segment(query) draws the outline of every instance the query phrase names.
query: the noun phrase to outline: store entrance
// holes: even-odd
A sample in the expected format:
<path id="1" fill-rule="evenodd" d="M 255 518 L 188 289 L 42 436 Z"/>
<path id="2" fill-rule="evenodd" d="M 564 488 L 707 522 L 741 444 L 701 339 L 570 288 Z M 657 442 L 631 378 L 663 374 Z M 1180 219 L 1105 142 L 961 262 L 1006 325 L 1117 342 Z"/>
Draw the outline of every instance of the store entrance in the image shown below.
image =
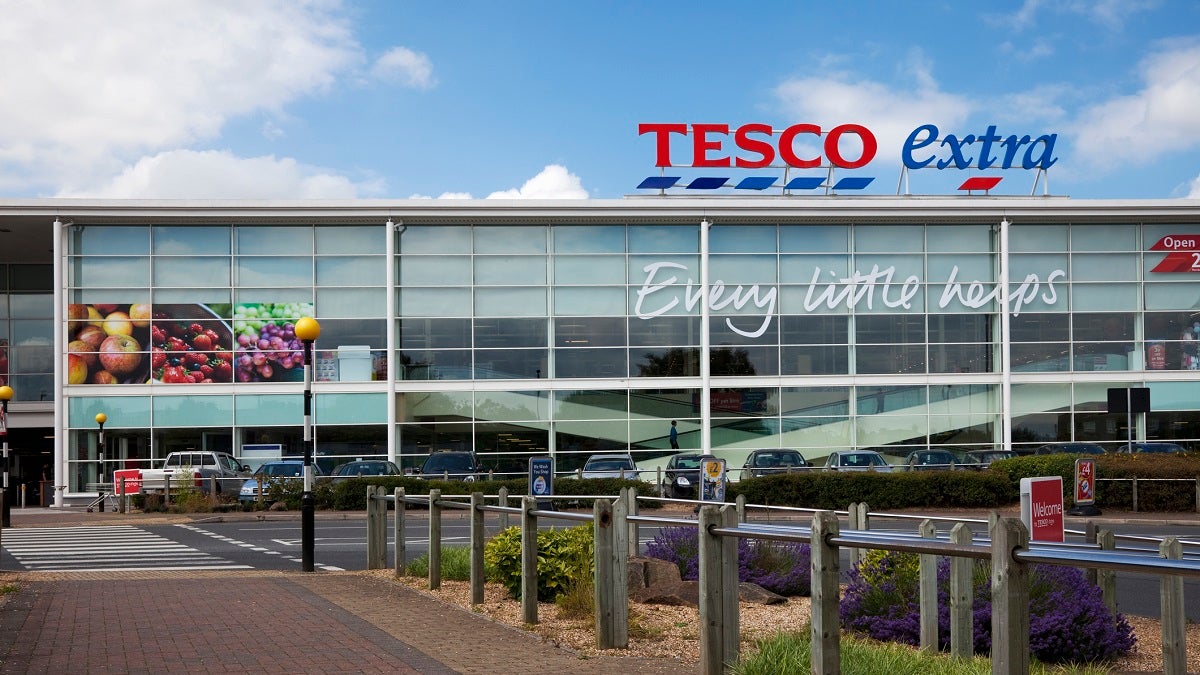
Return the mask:
<path id="1" fill-rule="evenodd" d="M 47 428 L 9 428 L 8 433 L 9 461 L 8 469 L 9 477 L 9 491 L 7 497 L 12 508 L 48 506 L 53 502 L 53 468 L 54 446 L 53 429 Z"/>

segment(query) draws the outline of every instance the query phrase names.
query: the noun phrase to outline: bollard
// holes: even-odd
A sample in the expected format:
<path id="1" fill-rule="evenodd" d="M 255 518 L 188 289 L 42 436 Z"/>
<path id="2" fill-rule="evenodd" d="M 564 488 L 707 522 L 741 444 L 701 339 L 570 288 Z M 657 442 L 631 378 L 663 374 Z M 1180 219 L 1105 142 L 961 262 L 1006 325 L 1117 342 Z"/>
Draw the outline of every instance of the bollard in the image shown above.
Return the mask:
<path id="1" fill-rule="evenodd" d="M 627 557 L 637 557 L 640 553 L 640 533 L 639 524 L 635 521 L 626 519 L 626 523 Z M 638 496 L 637 489 L 633 487 L 622 488 L 626 495 L 626 514 L 633 516 L 638 515 Z"/>
<path id="2" fill-rule="evenodd" d="M 951 557 L 950 598 L 950 643 L 951 657 L 957 659 L 969 659 L 973 657 L 974 648 L 973 627 L 973 573 L 975 564 L 972 559 L 961 556 Z M 973 533 L 965 523 L 958 523 L 951 529 L 950 539 L 953 544 L 970 545 L 973 539 Z"/>
<path id="3" fill-rule="evenodd" d="M 163 504 L 164 508 L 168 508 L 170 505 L 170 496 L 171 480 L 172 474 L 166 473 L 164 476 L 164 483 Z"/>
<path id="4" fill-rule="evenodd" d="M 367 569 L 382 569 L 386 567 L 387 547 L 386 527 L 387 511 L 387 504 L 383 497 L 383 490 L 382 486 L 367 485 Z"/>
<path id="5" fill-rule="evenodd" d="M 429 508 L 429 518 L 428 531 L 429 535 L 428 552 L 428 577 L 430 590 L 436 590 L 440 588 L 441 582 L 441 508 L 438 502 L 441 497 L 441 489 L 431 489 L 428 496 Z"/>
<path id="6" fill-rule="evenodd" d="M 1117 611 L 1116 596 L 1116 574 L 1114 570 L 1108 569 L 1098 570 L 1097 583 L 1100 588 L 1103 602 L 1115 615 Z M 1112 531 L 1104 530 L 1099 530 L 1097 537 L 1097 543 L 1100 549 L 1110 551 L 1115 550 L 1115 535 Z"/>
<path id="7" fill-rule="evenodd" d="M 1085 522 L 1084 537 L 1085 543 L 1093 545 L 1097 545 L 1098 527 L 1093 521 L 1089 520 Z M 1098 569 L 1089 567 L 1084 569 L 1085 577 L 1089 583 L 1094 585 L 1098 584 Z"/>
<path id="8" fill-rule="evenodd" d="M 737 514 L 737 519 L 738 523 L 746 523 L 746 498 L 744 494 L 739 494 L 735 499 L 735 507 Z"/>
<path id="9" fill-rule="evenodd" d="M 537 517 L 532 513 L 536 508 L 536 499 L 531 496 L 523 496 L 521 504 L 522 513 L 521 534 L 521 600 L 523 623 L 535 625 L 538 621 L 538 599 L 537 595 L 538 585 L 537 554 Z"/>
<path id="10" fill-rule="evenodd" d="M 1184 585 L 1182 576 L 1163 574 L 1160 578 L 1162 645 L 1163 655 L 1163 671 L 1165 675 L 1185 675 L 1187 670 L 1186 637 L 1186 618 L 1184 604 Z M 1182 559 L 1182 545 L 1176 537 L 1169 537 L 1162 541 L 1159 548 L 1160 557 L 1175 560 Z"/>
<path id="11" fill-rule="evenodd" d="M 401 487 L 395 487 L 393 493 L 395 504 L 394 542 L 395 550 L 395 568 L 394 575 L 398 577 L 405 573 L 406 565 L 405 522 L 405 489 Z"/>
<path id="12" fill-rule="evenodd" d="M 126 491 L 126 479 L 123 475 L 119 481 L 119 512 L 125 514 L 129 514 L 128 503 L 128 497 Z"/>
<path id="13" fill-rule="evenodd" d="M 210 503 L 215 505 L 218 501 L 217 486 L 217 480 L 215 476 L 209 476 L 209 489 L 208 494 Z"/>
<path id="14" fill-rule="evenodd" d="M 657 493 L 659 498 L 664 498 L 664 486 L 662 480 L 662 467 L 658 466 L 656 469 L 656 477 Z"/>
<path id="15" fill-rule="evenodd" d="M 1138 479 L 1136 476 L 1132 478 L 1132 511 L 1136 513 L 1138 510 Z"/>
<path id="16" fill-rule="evenodd" d="M 497 492 L 498 496 L 498 506 L 506 508 L 508 507 L 508 499 L 509 493 L 507 487 L 501 486 Z M 499 514 L 499 527 L 502 532 L 510 527 L 509 515 L 506 511 Z"/>
<path id="17" fill-rule="evenodd" d="M 737 662 L 739 649 L 740 622 L 738 601 L 739 593 L 737 550 L 737 538 L 710 534 L 713 527 L 737 527 L 736 512 L 731 506 L 702 505 L 699 514 L 699 600 L 700 624 L 700 672 L 709 675 L 720 675 L 725 672 L 725 665 Z"/>
<path id="18" fill-rule="evenodd" d="M 1029 532 L 1018 519 L 1000 518 L 992 532 L 992 614 L 991 618 L 992 636 L 991 662 L 993 675 L 1006 675 L 1012 673 L 1028 673 L 1030 668 L 1029 645 L 1030 638 L 1029 599 L 1030 588 L 1028 566 L 1014 558 L 1013 552 L 1028 547 Z"/>
<path id="19" fill-rule="evenodd" d="M 484 504 L 484 497 L 482 492 L 472 492 L 470 498 L 470 573 L 471 605 L 478 605 L 484 603 L 484 551 L 485 547 L 484 514 L 480 507 Z"/>
<path id="20" fill-rule="evenodd" d="M 821 511 L 813 514 L 811 530 L 811 606 L 810 618 L 811 640 L 811 672 L 815 675 L 833 675 L 841 672 L 840 661 L 840 608 L 839 604 L 840 556 L 837 546 L 828 544 L 828 538 L 839 535 L 839 526 L 836 514 L 830 511 Z"/>
<path id="21" fill-rule="evenodd" d="M 938 634 L 937 572 L 938 556 L 934 554 L 919 554 L 919 634 L 920 650 L 928 652 L 935 652 L 939 651 Z M 925 519 L 920 524 L 918 530 L 921 537 L 929 539 L 936 539 L 936 528 L 931 520 Z"/>

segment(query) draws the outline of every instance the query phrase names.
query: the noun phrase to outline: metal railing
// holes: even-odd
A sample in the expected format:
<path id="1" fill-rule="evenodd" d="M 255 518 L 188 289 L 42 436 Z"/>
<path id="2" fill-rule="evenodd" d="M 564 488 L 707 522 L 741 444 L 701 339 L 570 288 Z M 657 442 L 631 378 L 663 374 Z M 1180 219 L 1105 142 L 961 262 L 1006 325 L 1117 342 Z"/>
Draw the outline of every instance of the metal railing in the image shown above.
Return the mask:
<path id="1" fill-rule="evenodd" d="M 1156 552 L 1145 549 L 1115 550 L 1112 532 L 1098 531 L 1099 542 L 1053 544 L 1029 541 L 1028 531 L 1018 519 L 994 517 L 989 520 L 989 538 L 978 540 L 965 522 L 957 522 L 947 536 L 938 535 L 933 522 L 946 519 L 922 518 L 917 534 L 867 530 L 869 515 L 899 517 L 904 514 L 869 514 L 865 504 L 852 504 L 847 513 L 851 528 L 841 531 L 837 512 L 811 509 L 811 526 L 746 523 L 746 502 L 721 505 L 674 499 L 700 505 L 699 519 L 638 515 L 636 490 L 625 488 L 619 496 L 520 497 L 520 507 L 508 507 L 509 494 L 444 495 L 432 489 L 427 496 L 409 496 L 399 487 L 389 496 L 382 487 L 367 487 L 368 569 L 385 568 L 387 552 L 386 521 L 388 503 L 395 505 L 396 576 L 405 569 L 405 503 L 429 507 L 429 588 L 440 588 L 441 510 L 462 509 L 470 512 L 471 604 L 483 603 L 484 514 L 500 513 L 504 529 L 511 514 L 521 517 L 521 601 L 523 622 L 537 624 L 537 519 L 550 518 L 592 523 L 595 540 L 596 630 L 598 648 L 628 647 L 628 557 L 638 555 L 638 524 L 699 527 L 700 672 L 720 673 L 738 658 L 739 643 L 737 538 L 808 543 L 812 547 L 811 604 L 812 673 L 840 673 L 840 547 L 851 548 L 852 558 L 868 549 L 919 553 L 922 648 L 937 649 L 936 563 L 939 556 L 952 557 L 950 584 L 951 655 L 968 659 L 972 653 L 972 560 L 990 560 L 992 571 L 992 673 L 1029 672 L 1029 565 L 1038 563 L 1087 568 L 1112 576 L 1117 570 L 1160 575 L 1163 664 L 1166 674 L 1186 673 L 1186 652 L 1183 577 L 1200 577 L 1200 560 L 1184 558 L 1182 542 L 1175 538 L 1162 539 Z M 538 502 L 550 499 L 595 499 L 592 514 L 541 509 Z M 1105 602 L 1116 603 L 1111 588 Z"/>

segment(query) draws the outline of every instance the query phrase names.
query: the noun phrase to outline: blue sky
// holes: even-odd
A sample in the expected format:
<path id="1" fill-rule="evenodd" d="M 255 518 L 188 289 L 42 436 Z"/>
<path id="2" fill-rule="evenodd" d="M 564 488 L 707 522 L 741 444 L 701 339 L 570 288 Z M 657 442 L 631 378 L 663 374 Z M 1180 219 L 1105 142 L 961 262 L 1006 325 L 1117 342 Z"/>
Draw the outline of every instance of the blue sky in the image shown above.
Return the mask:
<path id="1" fill-rule="evenodd" d="M 500 2 L 174 1 L 129 0 L 36 2 L 0 0 L 0 92 L 0 197 L 222 198 L 249 199 L 464 197 L 620 199 L 656 170 L 654 139 L 637 133 L 639 123 L 810 124 L 862 124 L 879 138 L 878 155 L 860 174 L 876 177 L 867 194 L 895 194 L 900 173 L 900 148 L 909 131 L 932 122 L 944 134 L 981 134 L 992 124 L 1002 136 L 1057 134 L 1049 192 L 1079 198 L 1200 198 L 1200 1 L 1077 0 L 1006 2 Z M 970 172 L 923 170 L 908 177 L 913 193 L 951 194 Z M 1034 185 L 1031 171 L 1005 171 L 997 194 L 1028 194 Z M 680 175 L 763 175 L 764 171 L 706 169 Z M 672 144 L 673 161 L 690 162 L 690 138 Z M 739 156 L 726 139 L 724 153 Z"/>

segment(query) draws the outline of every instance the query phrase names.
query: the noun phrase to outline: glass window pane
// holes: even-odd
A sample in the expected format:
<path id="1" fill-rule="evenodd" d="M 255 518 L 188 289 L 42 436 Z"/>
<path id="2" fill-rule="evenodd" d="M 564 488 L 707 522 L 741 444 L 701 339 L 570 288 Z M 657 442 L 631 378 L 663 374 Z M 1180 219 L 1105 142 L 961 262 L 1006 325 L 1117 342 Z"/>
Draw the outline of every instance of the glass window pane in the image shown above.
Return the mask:
<path id="1" fill-rule="evenodd" d="M 924 315 L 892 315 L 890 316 L 858 316 L 856 320 L 856 343 L 861 344 L 881 344 L 904 343 L 923 344 L 925 340 Z"/>
<path id="2" fill-rule="evenodd" d="M 150 228 L 146 226 L 104 225 L 77 225 L 68 228 L 71 242 L 70 253 L 78 255 L 114 255 L 125 256 L 150 254 Z"/>
<path id="3" fill-rule="evenodd" d="M 554 420 L 627 419 L 628 395 L 625 390 L 612 391 L 599 390 L 562 390 L 554 392 Z"/>
<path id="4" fill-rule="evenodd" d="M 586 348 L 576 349 L 558 348 L 554 350 L 555 366 L 555 376 L 561 378 L 625 378 L 628 372 L 627 361 L 627 351 L 623 348 Z"/>
<path id="5" fill-rule="evenodd" d="M 832 416 L 848 414 L 850 391 L 849 387 L 784 387 L 781 391 L 781 413 L 790 416 Z"/>
<path id="6" fill-rule="evenodd" d="M 231 285 L 231 259 L 227 257 L 155 257 L 153 263 L 153 283 L 155 287 L 177 287 L 192 288 Z"/>
<path id="7" fill-rule="evenodd" d="M 744 347 L 711 347 L 710 352 L 711 361 L 710 370 L 712 376 L 754 376 L 775 375 L 779 373 L 779 349 L 774 346 L 767 347 L 748 346 Z"/>
<path id="8" fill-rule="evenodd" d="M 385 258 L 381 256 L 343 256 L 335 257 L 321 256 L 316 258 L 316 283 L 320 286 L 382 286 L 386 284 L 386 275 Z"/>
<path id="9" fill-rule="evenodd" d="M 475 419 L 495 421 L 545 421 L 549 419 L 550 406 L 547 392 L 542 391 L 499 392 L 478 391 L 475 394 Z"/>
<path id="10" fill-rule="evenodd" d="M 488 318 L 474 320 L 474 344 L 476 348 L 500 348 L 541 347 L 547 345 L 547 323 L 545 319 L 520 319 Z"/>
<path id="11" fill-rule="evenodd" d="M 625 287 L 571 287 L 555 286 L 554 291 L 554 314 L 561 316 L 590 315 L 626 315 L 625 297 L 626 293 Z"/>
<path id="12" fill-rule="evenodd" d="M 625 253 L 625 227 L 618 225 L 613 226 L 555 226 L 552 230 L 555 252 L 562 253 Z"/>
<path id="13" fill-rule="evenodd" d="M 229 226 L 172 226 L 161 225 L 153 227 L 153 252 L 157 255 L 195 256 L 200 255 L 228 255 L 230 251 L 231 232 Z"/>
<path id="14" fill-rule="evenodd" d="M 628 230 L 629 242 L 629 252 L 634 253 L 696 253 L 699 249 L 699 223 L 687 226 L 649 225 L 631 225 Z"/>
<path id="15" fill-rule="evenodd" d="M 8 296 L 10 304 L 10 317 L 15 318 L 52 318 L 54 313 L 54 301 L 52 293 L 23 293 L 13 293 Z"/>
<path id="16" fill-rule="evenodd" d="M 236 289 L 235 302 L 240 304 L 304 303 L 314 303 L 312 287 L 303 287 L 301 288 L 242 288 Z"/>
<path id="17" fill-rule="evenodd" d="M 548 349 L 524 349 L 484 350 L 476 349 L 475 354 L 474 373 L 475 379 L 534 379 L 548 376 L 547 363 Z"/>
<path id="18" fill-rule="evenodd" d="M 954 225 L 929 225 L 926 232 L 927 244 L 927 250 L 931 252 L 987 252 L 991 250 L 992 232 L 992 225 L 962 224 Z"/>
<path id="19" fill-rule="evenodd" d="M 626 279 L 626 260 L 624 256 L 593 255 L 589 256 L 569 256 L 559 255 L 554 257 L 554 278 L 556 284 L 624 284 Z"/>
<path id="20" fill-rule="evenodd" d="M 544 254 L 547 250 L 546 237 L 547 229 L 543 226 L 526 226 L 477 226 L 473 228 L 474 250 L 475 254 L 506 254 L 517 253 Z"/>
<path id="21" fill-rule="evenodd" d="M 709 250 L 713 253 L 774 253 L 777 249 L 777 233 L 775 225 L 740 225 L 713 225 L 709 231 Z"/>
<path id="22" fill-rule="evenodd" d="M 426 349 L 469 348 L 471 344 L 471 319 L 402 319 L 399 323 L 398 339 L 401 349 Z"/>
<path id="23" fill-rule="evenodd" d="M 849 276 L 850 262 L 850 256 L 845 254 L 831 254 L 827 255 L 789 255 L 781 256 L 780 263 L 780 282 L 787 283 L 808 284 L 813 282 L 814 274 L 818 284 L 824 284 L 835 283 Z"/>
<path id="24" fill-rule="evenodd" d="M 429 422 L 441 422 L 471 419 L 473 410 L 472 395 L 471 391 L 447 392 L 396 392 L 396 417 L 398 422 L 424 421 Z"/>
<path id="25" fill-rule="evenodd" d="M 849 352 L 847 346 L 786 346 L 781 349 L 781 375 L 814 375 L 845 374 L 849 372 Z"/>
<path id="26" fill-rule="evenodd" d="M 69 284 L 74 287 L 92 288 L 109 287 L 144 287 L 150 276 L 150 257 L 132 257 L 110 256 L 104 257 L 72 258 L 70 267 L 71 271 Z"/>
<path id="27" fill-rule="evenodd" d="M 11 291 L 45 291 L 52 292 L 57 286 L 52 265 L 32 264 L 16 264 L 8 267 L 12 274 L 12 280 Z M 0 281 L 0 290 L 6 287 L 7 279 Z M 0 265 L 0 277 L 4 277 L 4 269 Z"/>
<path id="28" fill-rule="evenodd" d="M 154 426 L 182 427 L 233 426 L 233 396 L 155 396 L 153 400 Z"/>
<path id="29" fill-rule="evenodd" d="M 402 286 L 453 286 L 458 285 L 467 286 L 472 283 L 472 270 L 470 256 L 413 256 L 403 256 L 400 261 L 397 275 Z"/>
<path id="30" fill-rule="evenodd" d="M 763 284 L 770 285 L 776 283 L 777 275 L 776 271 L 777 257 L 773 255 L 712 255 L 710 259 L 709 277 L 712 284 L 722 280 L 727 286 L 741 284 L 748 285 L 755 284 Z"/>
<path id="31" fill-rule="evenodd" d="M 626 319 L 622 317 L 571 317 L 554 319 L 555 345 L 561 347 L 587 347 L 624 346 L 626 337 Z"/>
<path id="32" fill-rule="evenodd" d="M 136 429 L 151 427 L 151 398 L 147 396 L 106 396 L 102 397 L 69 397 L 69 418 L 68 425 L 73 428 L 92 430 L 98 429 L 94 417 L 100 413 L 107 415 L 106 427 L 115 429 L 126 428 Z"/>
<path id="33" fill-rule="evenodd" d="M 1152 283 L 1146 282 L 1143 286 L 1145 297 L 1145 305 L 1147 310 L 1190 310 L 1194 308 L 1197 298 L 1196 288 L 1194 284 L 1184 283 Z"/>
<path id="34" fill-rule="evenodd" d="M 1015 344 L 1011 345 L 1011 360 L 1013 372 L 1057 372 L 1070 370 L 1069 345 L 1064 342 L 1059 343 L 1037 343 Z"/>
<path id="35" fill-rule="evenodd" d="M 1133 281 L 1137 279 L 1139 257 L 1134 254 L 1072 254 L 1071 259 L 1071 281 Z"/>
<path id="36" fill-rule="evenodd" d="M 931 344 L 929 348 L 929 356 L 930 360 L 929 371 L 933 373 L 944 373 L 993 372 L 993 358 L 994 350 L 991 344 Z"/>
<path id="37" fill-rule="evenodd" d="M 848 318 L 840 316 L 786 315 L 781 317 L 781 341 L 785 343 L 802 344 L 848 344 Z"/>
<path id="38" fill-rule="evenodd" d="M 308 257 L 297 257 L 275 256 L 269 257 L 239 256 L 235 267 L 237 285 L 244 286 L 313 286 L 313 259 Z"/>
<path id="39" fill-rule="evenodd" d="M 313 252 L 313 229 L 308 226 L 254 226 L 245 225 L 234 228 L 237 243 L 236 252 L 242 255 L 286 255 L 286 254 L 311 256 Z"/>
<path id="40" fill-rule="evenodd" d="M 1037 253 L 1042 252 L 1056 252 L 1068 250 L 1068 226 L 1031 223 L 1010 226 L 1009 243 L 1010 253 L 1025 252 Z"/>
<path id="41" fill-rule="evenodd" d="M 403 380 L 468 380 L 472 378 L 471 361 L 471 352 L 467 350 L 402 350 L 398 356 L 397 378 Z"/>
<path id="42" fill-rule="evenodd" d="M 691 347 L 655 348 L 630 348 L 630 377 L 675 377 L 699 375 L 699 349 Z"/>
<path id="43" fill-rule="evenodd" d="M 376 352 L 386 348 L 386 320 L 369 318 L 345 319 L 326 318 L 323 314 L 320 320 L 321 331 L 317 344 L 323 349 L 332 350 L 342 345 L 355 346 L 365 345 L 372 348 L 372 357 L 383 355 Z M 331 358 L 337 358 L 338 354 L 332 351 L 327 355 Z"/>
<path id="44" fill-rule="evenodd" d="M 480 285 L 537 285 L 546 283 L 546 258 L 542 256 L 485 256 L 477 255 L 474 260 L 475 284 Z"/>
<path id="45" fill-rule="evenodd" d="M 315 228 L 316 244 L 316 253 L 321 254 L 383 254 L 386 248 L 387 229 L 381 225 L 320 225 Z"/>
<path id="46" fill-rule="evenodd" d="M 315 417 L 323 426 L 334 424 L 385 424 L 387 420 L 387 412 L 388 398 L 386 393 L 325 393 L 314 397 Z"/>
<path id="47" fill-rule="evenodd" d="M 154 290 L 154 303 L 159 304 L 202 304 L 211 306 L 216 305 L 231 305 L 231 290 L 227 288 L 178 288 L 174 289 L 164 288 Z"/>
<path id="48" fill-rule="evenodd" d="M 339 317 L 344 318 L 370 318 L 385 315 L 386 296 L 384 288 L 346 288 L 344 289 L 318 289 L 316 296 L 316 307 L 322 319 Z"/>
<path id="49" fill-rule="evenodd" d="M 471 316 L 471 288 L 406 288 L 397 291 L 397 310 L 402 317 Z"/>
<path id="50" fill-rule="evenodd" d="M 469 226 L 413 225 L 407 225 L 397 233 L 398 240 L 397 251 L 406 254 L 420 253 L 429 254 L 471 253 L 471 230 Z"/>
<path id="51" fill-rule="evenodd" d="M 1076 224 L 1071 227 L 1071 248 L 1076 251 L 1138 251 L 1136 241 L 1137 228 L 1133 225 L 1082 225 Z"/>
<path id="52" fill-rule="evenodd" d="M 870 346 L 861 345 L 856 348 L 857 374 L 881 374 L 922 373 L 926 371 L 925 347 L 921 345 L 892 345 Z"/>
<path id="53" fill-rule="evenodd" d="M 858 225 L 854 231 L 854 250 L 858 252 L 876 252 L 885 253 L 908 252 L 921 252 L 925 251 L 924 228 L 920 225 Z"/>
<path id="54" fill-rule="evenodd" d="M 821 252 L 845 252 L 849 250 L 849 226 L 806 226 L 795 225 L 793 226 L 780 226 L 779 231 L 779 251 L 784 252 L 812 253 Z"/>
<path id="55" fill-rule="evenodd" d="M 629 346 L 634 347 L 651 346 L 700 345 L 700 316 L 676 317 L 659 316 L 648 319 L 631 318 L 629 322 Z"/>
<path id="56" fill-rule="evenodd" d="M 301 393 L 296 394 L 243 394 L 235 397 L 235 412 L 237 424 L 242 425 L 267 426 L 303 426 L 303 398 Z"/>
<path id="57" fill-rule="evenodd" d="M 1138 285 L 1132 284 L 1071 284 L 1071 309 L 1078 311 L 1129 310 L 1138 309 Z"/>
<path id="58" fill-rule="evenodd" d="M 475 315 L 480 316 L 547 316 L 547 286 L 538 287 L 477 288 L 475 294 Z"/>
<path id="59" fill-rule="evenodd" d="M 866 415 L 855 418 L 857 444 L 861 447 L 907 444 L 921 446 L 927 444 L 929 418 L 923 415 Z M 893 455 L 902 455 L 903 451 L 883 453 Z"/>

